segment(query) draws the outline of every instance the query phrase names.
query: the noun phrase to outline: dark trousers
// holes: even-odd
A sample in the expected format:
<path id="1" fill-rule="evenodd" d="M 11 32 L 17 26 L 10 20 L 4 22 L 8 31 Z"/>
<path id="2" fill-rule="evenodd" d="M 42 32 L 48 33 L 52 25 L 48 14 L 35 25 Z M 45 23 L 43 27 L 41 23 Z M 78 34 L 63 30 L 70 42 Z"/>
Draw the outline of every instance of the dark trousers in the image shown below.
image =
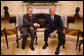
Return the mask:
<path id="1" fill-rule="evenodd" d="M 63 30 L 57 30 L 58 36 L 58 48 L 65 43 L 65 35 L 63 34 Z M 44 40 L 46 44 L 48 40 L 48 38 L 50 33 L 54 32 L 56 29 L 50 28 L 46 28 L 44 32 Z"/>
<path id="2" fill-rule="evenodd" d="M 33 46 L 35 37 L 36 37 L 36 33 L 34 28 L 34 30 L 31 30 L 25 27 L 22 27 L 21 30 L 22 36 L 23 34 L 22 46 L 23 47 L 25 47 L 26 42 L 28 35 L 29 37 L 28 32 L 30 34 L 31 38 L 31 46 Z"/>

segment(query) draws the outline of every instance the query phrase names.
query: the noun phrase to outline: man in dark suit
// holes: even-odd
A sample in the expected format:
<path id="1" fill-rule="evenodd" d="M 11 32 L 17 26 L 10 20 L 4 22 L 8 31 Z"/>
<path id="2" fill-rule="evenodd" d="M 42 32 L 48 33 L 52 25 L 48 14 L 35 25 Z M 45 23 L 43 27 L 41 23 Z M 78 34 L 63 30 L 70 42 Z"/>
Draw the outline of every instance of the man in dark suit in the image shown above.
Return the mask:
<path id="1" fill-rule="evenodd" d="M 48 47 L 48 42 L 47 44 L 48 40 L 49 34 L 52 33 L 55 35 L 57 32 L 58 34 L 58 47 L 56 49 L 55 54 L 58 55 L 59 54 L 60 46 L 62 45 L 64 45 L 65 41 L 65 35 L 63 34 L 63 30 L 61 18 L 60 16 L 55 14 L 55 10 L 51 8 L 49 11 L 50 14 L 47 16 L 46 17 L 46 23 L 45 23 L 47 27 L 46 28 L 44 32 L 44 39 L 45 43 L 43 47 L 43 49 L 46 49 L 47 45 Z M 63 47 L 64 47 L 65 46 L 63 46 Z"/>
<path id="2" fill-rule="evenodd" d="M 32 8 L 30 7 L 28 8 L 27 9 L 27 15 L 26 13 L 23 17 L 23 24 L 20 30 L 21 30 L 21 32 L 23 35 L 22 45 L 22 49 L 25 49 L 25 46 L 28 35 L 29 37 L 28 33 L 30 33 L 31 39 L 31 43 L 30 47 L 33 51 L 34 49 L 34 45 L 33 47 L 34 41 L 34 40 L 36 36 L 35 28 L 36 28 L 40 25 L 36 23 L 36 19 L 34 15 L 32 13 Z"/>

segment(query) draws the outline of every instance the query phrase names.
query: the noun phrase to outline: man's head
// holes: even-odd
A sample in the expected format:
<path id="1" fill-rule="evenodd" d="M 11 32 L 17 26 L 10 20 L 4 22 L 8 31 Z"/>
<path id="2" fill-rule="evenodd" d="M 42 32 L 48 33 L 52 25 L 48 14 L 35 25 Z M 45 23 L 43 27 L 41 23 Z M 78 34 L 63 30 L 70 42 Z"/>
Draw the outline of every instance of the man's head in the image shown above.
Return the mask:
<path id="1" fill-rule="evenodd" d="M 34 10 L 30 7 L 27 8 L 27 13 L 30 14 L 32 14 L 32 10 Z"/>
<path id="2" fill-rule="evenodd" d="M 55 13 L 55 9 L 51 8 L 49 10 L 50 15 L 54 15 Z"/>

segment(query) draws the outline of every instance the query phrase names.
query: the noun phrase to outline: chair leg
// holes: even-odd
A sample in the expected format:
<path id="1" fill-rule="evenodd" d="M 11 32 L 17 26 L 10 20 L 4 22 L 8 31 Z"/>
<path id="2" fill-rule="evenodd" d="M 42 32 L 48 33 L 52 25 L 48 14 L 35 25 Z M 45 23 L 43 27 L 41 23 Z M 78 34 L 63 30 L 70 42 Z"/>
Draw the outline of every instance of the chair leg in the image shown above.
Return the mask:
<path id="1" fill-rule="evenodd" d="M 81 49 L 81 47 L 80 49 L 81 43 L 79 43 L 79 53 Z"/>
<path id="2" fill-rule="evenodd" d="M 16 37 L 17 48 L 19 48 L 19 44 L 18 39 L 19 41 L 18 37 L 18 33 L 17 32 Z"/>
<path id="3" fill-rule="evenodd" d="M 37 40 L 37 36 L 36 39 L 36 45 L 38 45 Z"/>
<path id="4" fill-rule="evenodd" d="M 16 28 L 16 38 L 17 48 L 19 48 L 19 44 L 18 39 L 19 41 L 18 36 L 18 28 L 16 26 L 15 30 Z"/>
<path id="5" fill-rule="evenodd" d="M 6 29 L 5 30 L 5 36 L 7 47 L 7 49 L 9 49 L 8 40 L 7 41 Z"/>
<path id="6" fill-rule="evenodd" d="M 19 44 L 18 40 L 16 40 L 17 46 L 17 48 L 19 48 Z"/>
<path id="7" fill-rule="evenodd" d="M 79 45 L 79 53 L 81 49 L 80 46 L 81 48 L 81 44 L 83 44 L 83 40 L 80 40 Z"/>
<path id="8" fill-rule="evenodd" d="M 78 33 L 76 45 L 76 51 L 78 46 L 79 35 L 79 31 Z"/>

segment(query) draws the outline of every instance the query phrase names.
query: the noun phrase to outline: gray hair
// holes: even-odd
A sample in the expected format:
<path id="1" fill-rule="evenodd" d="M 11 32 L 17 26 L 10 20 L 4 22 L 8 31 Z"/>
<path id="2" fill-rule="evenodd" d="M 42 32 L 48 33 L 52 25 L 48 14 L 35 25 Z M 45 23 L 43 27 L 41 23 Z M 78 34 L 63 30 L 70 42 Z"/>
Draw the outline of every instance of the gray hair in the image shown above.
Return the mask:
<path id="1" fill-rule="evenodd" d="M 32 7 L 28 7 L 27 10 L 28 11 L 29 10 L 33 10 Z"/>
<path id="2" fill-rule="evenodd" d="M 49 11 L 49 13 L 51 9 L 53 9 L 55 12 L 55 9 L 53 8 L 50 8 Z"/>

